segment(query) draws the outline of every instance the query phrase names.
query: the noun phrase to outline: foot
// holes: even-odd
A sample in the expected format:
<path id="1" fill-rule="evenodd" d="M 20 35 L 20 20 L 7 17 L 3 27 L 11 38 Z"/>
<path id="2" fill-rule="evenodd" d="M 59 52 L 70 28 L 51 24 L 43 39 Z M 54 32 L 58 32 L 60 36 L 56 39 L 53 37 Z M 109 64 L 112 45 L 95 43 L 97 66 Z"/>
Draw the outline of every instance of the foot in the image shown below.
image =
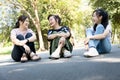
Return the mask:
<path id="1" fill-rule="evenodd" d="M 90 48 L 89 51 L 85 52 L 84 55 L 84 56 L 89 57 L 94 57 L 99 55 L 98 51 L 94 48 Z"/>
<path id="2" fill-rule="evenodd" d="M 29 60 L 28 59 L 25 53 L 24 53 L 22 57 L 21 58 L 21 62 L 25 62 Z"/>
<path id="3" fill-rule="evenodd" d="M 87 43 L 85 46 L 85 50 L 88 51 L 89 49 L 89 47 Z"/>
<path id="4" fill-rule="evenodd" d="M 56 51 L 52 53 L 50 59 L 59 59 L 60 58 L 60 54 Z"/>
<path id="5" fill-rule="evenodd" d="M 71 55 L 70 51 L 65 50 L 64 53 L 64 57 L 67 58 L 68 58 L 72 57 L 72 53 Z"/>
<path id="6" fill-rule="evenodd" d="M 40 56 L 39 56 L 36 54 L 32 52 L 31 52 L 30 56 L 32 61 L 36 61 L 41 59 Z"/>

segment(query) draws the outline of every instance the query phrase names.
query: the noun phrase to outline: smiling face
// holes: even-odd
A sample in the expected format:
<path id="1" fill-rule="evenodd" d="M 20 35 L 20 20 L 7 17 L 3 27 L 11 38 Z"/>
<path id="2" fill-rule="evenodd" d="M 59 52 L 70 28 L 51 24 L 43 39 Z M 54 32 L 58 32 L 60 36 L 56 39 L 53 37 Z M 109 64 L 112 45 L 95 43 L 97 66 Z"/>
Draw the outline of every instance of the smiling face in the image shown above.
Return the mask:
<path id="1" fill-rule="evenodd" d="M 92 18 L 92 20 L 94 24 L 98 24 L 101 23 L 102 16 L 97 15 L 96 12 L 94 12 Z"/>
<path id="2" fill-rule="evenodd" d="M 22 21 L 20 21 L 20 26 L 25 27 L 23 28 L 28 29 L 29 23 L 29 19 L 27 17 L 24 22 Z"/>
<path id="3" fill-rule="evenodd" d="M 57 24 L 58 26 L 58 22 L 55 20 L 54 16 L 50 16 L 52 17 L 49 17 L 49 25 L 54 28 Z"/>

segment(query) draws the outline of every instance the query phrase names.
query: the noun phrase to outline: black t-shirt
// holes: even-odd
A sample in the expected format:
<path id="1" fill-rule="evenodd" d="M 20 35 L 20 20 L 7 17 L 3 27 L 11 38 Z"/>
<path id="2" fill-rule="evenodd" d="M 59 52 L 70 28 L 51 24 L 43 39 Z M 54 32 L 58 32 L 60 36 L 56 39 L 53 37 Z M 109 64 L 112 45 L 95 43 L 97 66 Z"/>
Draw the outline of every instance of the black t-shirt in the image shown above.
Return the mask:
<path id="1" fill-rule="evenodd" d="M 59 29 L 52 29 L 48 30 L 48 35 L 57 33 L 64 32 L 66 33 L 71 31 L 70 30 L 68 27 L 64 26 Z"/>

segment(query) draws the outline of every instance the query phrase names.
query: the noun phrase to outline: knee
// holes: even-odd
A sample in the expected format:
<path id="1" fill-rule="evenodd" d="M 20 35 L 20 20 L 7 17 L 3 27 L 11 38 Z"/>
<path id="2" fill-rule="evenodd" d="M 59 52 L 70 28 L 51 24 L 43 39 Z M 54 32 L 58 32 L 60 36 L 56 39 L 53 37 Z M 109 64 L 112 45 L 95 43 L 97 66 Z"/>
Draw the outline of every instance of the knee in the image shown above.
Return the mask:
<path id="1" fill-rule="evenodd" d="M 64 44 L 66 39 L 63 37 L 61 37 L 59 41 L 60 44 Z"/>
<path id="2" fill-rule="evenodd" d="M 86 31 L 87 33 L 88 31 L 91 32 L 94 30 L 91 28 L 87 28 Z"/>
<path id="3" fill-rule="evenodd" d="M 21 40 L 25 40 L 24 39 L 23 35 L 19 34 L 21 35 L 17 35 L 17 39 Z"/>
<path id="4" fill-rule="evenodd" d="M 26 38 L 28 38 L 32 36 L 32 33 L 27 33 L 25 37 Z"/>

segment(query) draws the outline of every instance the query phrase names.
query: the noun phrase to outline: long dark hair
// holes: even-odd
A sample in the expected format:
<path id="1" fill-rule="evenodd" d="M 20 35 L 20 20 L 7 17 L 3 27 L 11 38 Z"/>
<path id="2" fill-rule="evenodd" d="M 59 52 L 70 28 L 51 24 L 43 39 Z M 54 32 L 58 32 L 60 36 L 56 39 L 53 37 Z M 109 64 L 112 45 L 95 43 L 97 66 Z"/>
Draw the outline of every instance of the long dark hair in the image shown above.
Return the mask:
<path id="1" fill-rule="evenodd" d="M 95 12 L 98 17 L 101 16 L 102 16 L 101 24 L 105 27 L 103 28 L 106 28 L 108 24 L 108 13 L 102 9 L 95 9 L 97 10 L 93 11 L 93 15 Z M 95 29 L 93 30 L 96 30 L 97 24 L 94 24 L 93 28 Z"/>
<path id="2" fill-rule="evenodd" d="M 52 15 L 57 23 L 57 19 L 58 21 L 59 26 L 61 23 L 61 18 L 57 15 L 50 14 L 47 19 L 49 20 L 49 19 Z"/>
<path id="3" fill-rule="evenodd" d="M 22 21 L 24 24 L 24 22 L 28 17 L 24 15 L 20 15 L 22 16 L 19 16 L 14 28 L 19 28 L 20 24 L 19 25 L 19 21 Z"/>

